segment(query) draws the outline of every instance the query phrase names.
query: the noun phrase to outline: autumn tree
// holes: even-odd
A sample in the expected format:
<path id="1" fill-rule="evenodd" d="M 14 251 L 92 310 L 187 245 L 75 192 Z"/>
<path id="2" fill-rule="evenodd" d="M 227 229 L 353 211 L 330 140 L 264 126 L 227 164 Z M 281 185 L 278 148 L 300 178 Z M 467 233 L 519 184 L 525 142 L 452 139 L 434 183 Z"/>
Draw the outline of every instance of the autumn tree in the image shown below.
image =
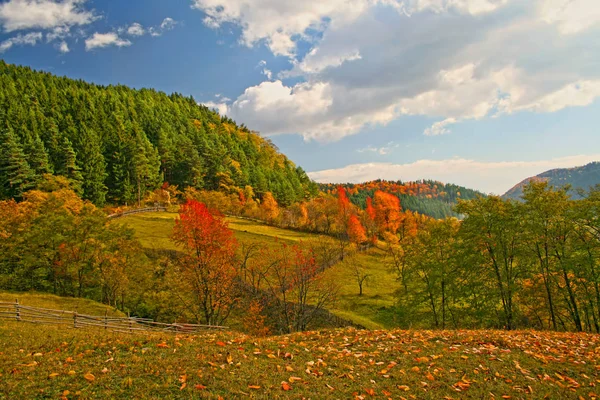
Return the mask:
<path id="1" fill-rule="evenodd" d="M 365 229 L 356 215 L 351 215 L 348 220 L 347 228 L 347 232 L 350 242 L 354 243 L 358 245 L 363 243 L 367 241 L 366 231 Z"/>
<path id="2" fill-rule="evenodd" d="M 402 219 L 400 201 L 398 197 L 388 193 L 379 190 L 374 193 L 372 207 L 373 205 L 374 216 L 374 220 L 379 230 L 380 235 L 386 232 L 393 234 L 396 233 L 401 223 L 401 217 Z"/>
<path id="3" fill-rule="evenodd" d="M 185 254 L 180 263 L 181 281 L 193 300 L 186 302 L 188 307 L 198 320 L 210 325 L 221 324 L 227 319 L 236 300 L 234 293 L 236 270 L 234 263 L 237 244 L 232 232 L 220 214 L 216 211 L 209 210 L 205 204 L 189 199 L 181 208 L 173 232 L 173 240 L 182 249 Z"/>
<path id="4" fill-rule="evenodd" d="M 264 215 L 265 219 L 268 223 L 272 223 L 276 220 L 280 213 L 279 207 L 276 201 L 271 192 L 267 192 L 263 194 L 263 195 L 260 207 Z"/>

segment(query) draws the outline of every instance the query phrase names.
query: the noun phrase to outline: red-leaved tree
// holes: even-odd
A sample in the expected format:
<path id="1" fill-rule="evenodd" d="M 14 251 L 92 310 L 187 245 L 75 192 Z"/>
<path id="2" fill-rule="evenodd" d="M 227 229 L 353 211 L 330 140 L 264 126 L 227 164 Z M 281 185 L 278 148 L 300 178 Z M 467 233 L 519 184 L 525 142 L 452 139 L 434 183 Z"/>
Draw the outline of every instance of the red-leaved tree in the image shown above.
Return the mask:
<path id="1" fill-rule="evenodd" d="M 177 218 L 172 237 L 176 244 L 181 247 L 185 255 L 179 264 L 180 280 L 193 300 L 185 305 L 196 316 L 197 320 L 210 325 L 218 325 L 223 323 L 227 318 L 236 299 L 234 292 L 234 287 L 236 275 L 235 260 L 235 254 L 238 244 L 223 218 L 217 211 L 209 210 L 206 205 L 194 200 L 189 200 L 180 207 L 179 218 Z"/>

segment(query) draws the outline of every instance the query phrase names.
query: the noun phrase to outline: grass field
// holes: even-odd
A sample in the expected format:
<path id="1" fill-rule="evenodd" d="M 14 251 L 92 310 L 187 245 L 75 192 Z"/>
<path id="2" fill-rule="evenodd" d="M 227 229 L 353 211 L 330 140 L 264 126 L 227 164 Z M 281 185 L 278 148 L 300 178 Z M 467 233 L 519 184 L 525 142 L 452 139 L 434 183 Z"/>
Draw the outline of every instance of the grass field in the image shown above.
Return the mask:
<path id="1" fill-rule="evenodd" d="M 176 250 L 177 248 L 170 238 L 176 218 L 179 214 L 170 212 L 153 212 L 151 213 L 135 214 L 118 219 L 116 222 L 125 223 L 135 230 L 136 236 L 140 241 L 144 247 L 155 249 L 163 249 Z M 300 232 L 273 227 L 257 221 L 233 217 L 225 217 L 230 229 L 234 231 L 235 236 L 241 243 L 256 242 L 261 242 L 267 245 L 272 245 L 276 238 L 281 241 L 288 243 L 292 243 L 304 240 L 309 240 L 317 236 L 308 233 Z"/>
<path id="2" fill-rule="evenodd" d="M 22 398 L 102 399 L 111 398 L 249 398 L 266 399 L 289 398 L 336 399 L 342 398 L 447 399 L 591 399 L 595 398 L 599 375 L 600 335 L 527 332 L 468 331 L 376 331 L 334 330 L 257 339 L 237 333 L 222 332 L 196 336 L 174 336 L 170 334 L 115 334 L 98 330 L 77 330 L 10 322 L 0 324 L 0 398 Z"/>
<path id="3" fill-rule="evenodd" d="M 356 254 L 357 261 L 369 276 L 363 290 L 363 295 L 359 297 L 359 286 L 352 274 L 352 270 L 347 262 L 342 262 L 325 271 L 325 274 L 335 280 L 340 285 L 335 308 L 330 311 L 341 317 L 362 325 L 369 329 L 379 329 L 395 327 L 393 307 L 396 301 L 395 294 L 397 287 L 396 277 L 387 262 L 384 252 L 376 247 L 365 252 Z"/>
<path id="4" fill-rule="evenodd" d="M 58 310 L 75 311 L 82 314 L 104 316 L 105 312 L 110 316 L 126 316 L 123 313 L 109 306 L 91 300 L 80 298 L 62 297 L 44 293 L 26 292 L 28 293 L 0 291 L 0 302 L 14 302 L 18 299 L 20 304 L 26 306 L 51 309 Z"/>

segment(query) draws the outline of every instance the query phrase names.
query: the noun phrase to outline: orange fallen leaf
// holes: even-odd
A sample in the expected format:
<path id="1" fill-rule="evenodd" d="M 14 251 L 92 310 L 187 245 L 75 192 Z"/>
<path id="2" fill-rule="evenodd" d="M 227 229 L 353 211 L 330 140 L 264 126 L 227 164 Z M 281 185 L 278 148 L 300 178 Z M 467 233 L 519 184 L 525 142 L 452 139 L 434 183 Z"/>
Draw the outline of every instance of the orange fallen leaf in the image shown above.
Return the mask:
<path id="1" fill-rule="evenodd" d="M 410 389 L 410 387 L 406 385 L 399 385 L 396 387 L 400 390 L 405 391 L 409 391 Z"/>
<path id="2" fill-rule="evenodd" d="M 193 387 L 198 390 L 203 390 L 207 388 L 207 387 L 201 384 L 197 384 Z"/>
<path id="3" fill-rule="evenodd" d="M 51 378 L 55 378 L 56 377 L 60 375 L 57 373 L 52 373 L 47 377 Z"/>
<path id="4" fill-rule="evenodd" d="M 225 345 L 227 344 L 221 341 L 219 341 L 215 343 L 218 344 L 216 345 L 223 347 L 227 346 Z"/>
<path id="5" fill-rule="evenodd" d="M 96 379 L 94 375 L 90 373 L 88 373 L 84 375 L 84 377 L 87 381 L 92 382 Z"/>
<path id="6" fill-rule="evenodd" d="M 282 381 L 281 384 L 282 388 L 284 391 L 288 391 L 292 389 L 291 385 L 287 382 L 286 381 Z"/>
<path id="7" fill-rule="evenodd" d="M 162 348 L 168 348 L 170 347 L 167 343 L 163 342 L 158 344 L 157 343 L 157 347 Z"/>

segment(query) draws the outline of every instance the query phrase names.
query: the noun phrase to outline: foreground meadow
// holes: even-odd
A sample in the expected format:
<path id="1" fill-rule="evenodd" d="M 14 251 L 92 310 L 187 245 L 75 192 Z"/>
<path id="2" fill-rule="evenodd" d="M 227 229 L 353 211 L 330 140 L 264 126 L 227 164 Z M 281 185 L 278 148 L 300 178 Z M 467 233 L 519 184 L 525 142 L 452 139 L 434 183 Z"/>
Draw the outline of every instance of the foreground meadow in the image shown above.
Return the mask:
<path id="1" fill-rule="evenodd" d="M 255 338 L 232 332 L 211 332 L 195 336 L 164 334 L 117 334 L 100 330 L 78 330 L 3 321 L 0 328 L 0 397 L 7 398 L 250 398 L 265 399 L 290 398 L 335 399 L 344 398 L 445 399 L 481 398 L 492 399 L 591 399 L 598 398 L 596 386 L 600 377 L 600 337 L 596 335 L 540 332 L 357 330 L 352 329 L 319 331 L 263 338 Z"/>

